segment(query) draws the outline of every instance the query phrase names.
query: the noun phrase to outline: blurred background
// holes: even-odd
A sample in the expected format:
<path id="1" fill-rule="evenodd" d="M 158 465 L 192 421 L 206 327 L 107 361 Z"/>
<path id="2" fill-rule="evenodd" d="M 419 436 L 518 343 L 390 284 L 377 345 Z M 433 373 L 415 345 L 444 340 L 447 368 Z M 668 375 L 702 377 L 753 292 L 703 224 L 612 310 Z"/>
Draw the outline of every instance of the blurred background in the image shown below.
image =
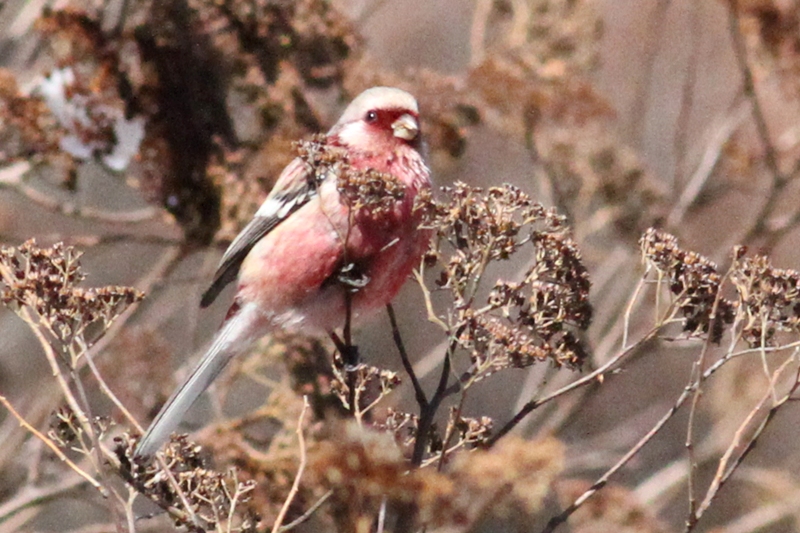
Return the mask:
<path id="1" fill-rule="evenodd" d="M 225 314 L 229 291 L 208 310 L 199 310 L 198 302 L 227 244 L 257 208 L 284 165 L 294 156 L 291 141 L 328 128 L 351 98 L 372 85 L 396 85 L 417 95 L 437 185 L 460 181 L 483 187 L 510 182 L 567 216 L 593 282 L 594 321 L 585 339 L 595 368 L 620 351 L 627 304 L 643 273 L 638 241 L 644 230 L 653 225 L 677 235 L 682 245 L 726 267 L 735 243 L 769 254 L 774 265 L 789 268 L 800 266 L 799 187 L 800 14 L 796 0 L 515 0 L 205 1 L 201 0 L 60 2 L 0 0 L 0 243 L 13 246 L 33 237 L 42 245 L 62 241 L 82 250 L 88 286 L 129 285 L 144 291 L 148 297 L 106 338 L 101 363 L 112 387 L 140 421 L 148 421 L 213 332 Z M 625 367 L 598 386 L 563 397 L 528 417 L 516 430 L 532 438 L 553 434 L 565 445 L 565 465 L 557 491 L 563 508 L 582 480 L 594 480 L 625 453 L 669 409 L 688 382 L 699 346 L 676 339 L 647 343 Z M 682 411 L 611 482 L 615 487 L 599 495 L 592 520 L 577 517 L 565 531 L 682 531 L 687 507 L 686 413 Z M 696 531 L 800 531 L 800 448 L 796 443 L 800 412 L 790 403 L 776 418 Z M 710 479 L 718 459 L 765 386 L 760 360 L 733 362 L 708 385 L 696 422 L 696 445 L 701 479 Z M 59 399 L 34 336 L 12 312 L 0 311 L 0 390 L 31 420 L 43 425 Z M 470 391 L 464 412 L 489 416 L 502 426 L 528 399 L 579 377 L 579 373 L 541 365 L 503 372 Z M 410 281 L 396 303 L 400 329 L 425 386 L 434 388 L 443 351 L 441 332 L 426 320 L 420 289 Z M 17 453 L 27 435 L 7 416 L 0 435 L 0 498 L 9 499 L 21 489 L 29 467 Z M 355 336 L 363 356 L 379 366 L 400 370 L 387 318 L 381 315 Z M 87 528 L 98 509 L 76 497 L 65 504 L 76 508 L 74 522 L 43 513 L 19 525 L 20 530 L 65 531 Z M 244 376 L 224 402 L 223 412 L 252 408 L 263 401 L 264 389 Z M 652 310 L 643 302 L 628 322 L 634 339 L 652 326 Z M 496 270 L 496 277 L 513 278 L 532 261 L 522 254 Z M 412 410 L 413 391 L 405 384 L 390 401 Z M 200 405 L 186 429 L 199 428 L 213 406 Z"/>

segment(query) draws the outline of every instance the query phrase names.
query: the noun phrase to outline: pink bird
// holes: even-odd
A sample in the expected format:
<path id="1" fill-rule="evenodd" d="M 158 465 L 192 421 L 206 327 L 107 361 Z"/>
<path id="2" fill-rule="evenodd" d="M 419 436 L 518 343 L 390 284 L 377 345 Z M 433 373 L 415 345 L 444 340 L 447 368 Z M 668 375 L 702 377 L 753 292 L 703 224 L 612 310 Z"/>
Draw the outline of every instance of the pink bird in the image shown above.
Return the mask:
<path id="1" fill-rule="evenodd" d="M 272 331 L 284 329 L 312 334 L 331 333 L 345 325 L 347 287 L 336 280 L 345 266 L 354 265 L 365 284 L 352 294 L 350 303 L 353 319 L 385 306 L 394 297 L 419 261 L 430 239 L 430 233 L 419 228 L 421 214 L 412 210 L 417 193 L 430 187 L 430 172 L 423 158 L 417 103 L 411 94 L 396 88 L 377 87 L 366 90 L 353 100 L 329 132 L 325 143 L 345 150 L 350 164 L 357 171 L 375 170 L 395 177 L 403 187 L 403 194 L 378 224 L 365 213 L 354 212 L 339 193 L 334 172 L 322 177 L 305 161 L 298 157 L 287 166 L 253 219 L 226 250 L 212 284 L 200 300 L 203 308 L 212 303 L 224 287 L 238 277 L 237 291 L 228 315 L 196 368 L 165 404 L 137 446 L 136 456 L 152 455 L 177 427 L 190 407 L 233 357 L 245 350 L 255 340 Z"/>

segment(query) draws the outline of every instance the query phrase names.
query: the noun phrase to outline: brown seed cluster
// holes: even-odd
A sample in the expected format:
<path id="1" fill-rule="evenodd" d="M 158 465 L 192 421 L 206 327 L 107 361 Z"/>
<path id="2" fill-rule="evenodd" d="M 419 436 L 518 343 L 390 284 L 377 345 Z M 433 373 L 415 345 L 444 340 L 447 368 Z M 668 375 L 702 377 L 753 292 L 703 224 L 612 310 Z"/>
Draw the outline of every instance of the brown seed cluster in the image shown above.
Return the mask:
<path id="1" fill-rule="evenodd" d="M 82 335 L 87 327 L 97 322 L 105 328 L 130 305 L 143 299 L 144 294 L 134 288 L 113 286 L 88 289 L 76 287 L 85 277 L 80 268 L 80 252 L 69 246 L 58 243 L 49 248 L 39 248 L 33 239 L 18 247 L 5 247 L 0 250 L 0 272 L 2 279 L 0 286 L 0 302 L 16 311 L 23 307 L 28 308 L 53 337 L 65 344 Z"/>
<path id="2" fill-rule="evenodd" d="M 80 438 L 84 432 L 73 410 L 67 407 L 62 407 L 53 412 L 48 437 L 59 446 L 62 448 L 67 448 Z"/>
<path id="3" fill-rule="evenodd" d="M 86 420 L 82 412 L 80 417 L 72 408 L 64 405 L 53 412 L 48 433 L 48 438 L 59 447 L 69 450 L 87 450 L 91 445 L 90 438 L 87 434 L 89 426 L 84 424 L 90 424 L 91 430 L 102 439 L 108 430 L 114 423 L 109 417 L 97 416 L 90 420 Z"/>
<path id="4" fill-rule="evenodd" d="M 583 116 L 587 113 L 586 104 L 601 99 L 588 97 L 589 90 L 579 77 L 591 71 L 597 63 L 597 42 L 602 36 L 602 21 L 590 2 L 570 0 L 532 0 L 526 3 L 506 2 L 493 2 L 487 17 L 484 38 L 478 57 L 480 61 L 470 73 L 470 85 L 485 102 L 480 108 L 488 107 L 492 112 L 486 117 L 505 131 L 516 134 L 524 127 L 523 122 L 542 121 L 557 117 L 565 121 Z"/>
<path id="5" fill-rule="evenodd" d="M 222 473 L 207 469 L 200 454 L 201 448 L 183 435 L 174 435 L 163 451 L 165 471 L 160 461 L 133 459 L 137 440 L 126 434 L 115 439 L 115 452 L 121 464 L 121 475 L 141 493 L 169 512 L 177 524 L 187 527 L 189 531 L 202 531 L 215 530 L 218 526 L 225 526 L 230 532 L 256 532 L 258 517 L 247 511 L 246 506 L 256 482 L 239 482 L 235 469 Z"/>
<path id="6" fill-rule="evenodd" d="M 683 318 L 683 330 L 693 336 L 701 336 L 709 333 L 715 304 L 718 319 L 714 323 L 711 340 L 718 343 L 726 326 L 736 323 L 736 332 L 752 347 L 775 345 L 777 332 L 797 332 L 800 324 L 800 273 L 794 270 L 773 268 L 766 256 L 746 257 L 744 247 L 735 248 L 730 273 L 730 280 L 738 297 L 733 301 L 718 296 L 722 279 L 715 264 L 699 254 L 679 248 L 676 237 L 651 227 L 642 237 L 640 243 L 645 264 L 657 272 L 659 276 L 667 285 Z"/>
<path id="7" fill-rule="evenodd" d="M 462 497 L 467 496 L 471 499 L 469 506 L 472 513 L 486 505 L 485 511 L 499 517 L 513 510 L 519 515 L 531 517 L 541 510 L 552 483 L 563 470 L 564 458 L 564 447 L 556 438 L 545 438 L 531 441 L 510 435 L 492 448 L 459 455 L 453 466 L 450 476 L 457 485 L 462 487 Z"/>
<path id="8" fill-rule="evenodd" d="M 493 425 L 493 420 L 489 417 L 484 416 L 480 417 L 464 417 L 460 415 L 457 409 L 453 407 L 450 412 L 447 434 L 453 431 L 457 437 L 455 446 L 460 447 L 465 446 L 469 448 L 474 448 L 486 443 L 490 436 Z"/>
<path id="9" fill-rule="evenodd" d="M 327 119 L 314 99 L 323 89 L 341 90 L 343 72 L 359 41 L 351 22 L 326 0 L 300 0 L 295 2 L 190 0 L 186 2 L 137 2 L 126 6 L 117 26 L 109 25 L 101 5 L 44 9 L 36 25 L 50 63 L 72 70 L 76 81 L 65 88 L 67 98 L 85 111 L 86 119 L 61 124 L 40 97 L 20 95 L 12 75 L 1 72 L 0 80 L 0 162 L 24 159 L 51 163 L 67 169 L 65 181 L 73 186 L 78 162 L 58 146 L 67 130 L 100 155 L 116 148 L 114 117 L 144 119 L 146 126 L 136 165 L 126 169 L 126 177 L 138 185 L 145 196 L 173 213 L 190 241 L 208 243 L 222 224 L 224 237 L 233 236 L 249 220 L 284 165 L 291 159 L 290 141 L 311 132 L 322 130 Z"/>
<path id="10" fill-rule="evenodd" d="M 731 275 L 731 280 L 737 291 L 739 299 L 739 308 L 742 319 L 742 334 L 745 341 L 752 346 L 774 346 L 777 331 L 788 331 L 797 333 L 800 325 L 800 274 L 797 270 L 773 268 L 766 256 L 757 256 L 738 258 L 734 264 Z"/>
<path id="11" fill-rule="evenodd" d="M 325 135 L 317 134 L 306 140 L 294 143 L 299 156 L 307 165 L 317 183 L 332 175 L 336 177 L 338 190 L 344 202 L 360 215 L 378 221 L 392 213 L 398 201 L 405 196 L 405 187 L 396 177 L 373 169 L 361 170 L 353 168 L 346 150 L 329 142 Z"/>
<path id="12" fill-rule="evenodd" d="M 338 397 L 342 405 L 353 412 L 364 413 L 401 384 L 400 376 L 396 372 L 365 364 L 359 365 L 355 370 L 349 371 L 345 368 L 345 363 L 341 355 L 336 351 L 333 360 L 333 372 L 336 379 L 331 384 L 332 393 Z M 356 405 L 355 411 L 349 406 L 351 397 Z M 350 389 L 351 385 L 354 389 L 352 396 Z"/>
<path id="13" fill-rule="evenodd" d="M 336 435 L 321 442 L 310 458 L 309 468 L 312 481 L 334 490 L 331 500 L 333 516 L 338 526 L 337 531 L 359 531 L 353 525 L 365 522 L 370 523 L 377 514 L 384 498 L 393 503 L 413 504 L 419 494 L 420 482 L 415 475 L 407 475 L 408 465 L 389 435 L 365 429 L 353 422 L 342 425 Z"/>
<path id="14" fill-rule="evenodd" d="M 556 439 L 548 439 L 532 442 L 513 437 L 506 439 L 490 450 L 477 450 L 459 455 L 452 468 L 442 471 L 430 468 L 408 471 L 408 465 L 387 436 L 357 426 L 353 423 L 344 426 L 334 439 L 328 439 L 311 454 L 310 469 L 313 480 L 334 491 L 329 505 L 340 531 L 360 531 L 359 524 L 370 525 L 382 503 L 400 513 L 416 514 L 418 524 L 425 524 L 429 527 L 451 527 L 456 523 L 465 530 L 490 516 L 506 516 L 512 510 L 528 519 L 540 510 L 553 481 L 563 468 L 563 447 Z"/>
<path id="15" fill-rule="evenodd" d="M 15 79 L 9 71 L 0 68 L 0 163 L 5 165 L 21 159 L 41 159 L 57 151 L 62 130 L 42 99 L 22 95 Z"/>
<path id="16" fill-rule="evenodd" d="M 510 367 L 525 367 L 537 361 L 548 360 L 558 366 L 580 367 L 587 354 L 576 332 L 588 328 L 593 313 L 589 301 L 590 280 L 576 245 L 569 236 L 563 217 L 533 201 L 519 189 L 510 185 L 481 189 L 457 183 L 452 187 L 443 189 L 447 200 L 435 201 L 429 195 L 425 199 L 430 215 L 428 224 L 436 230 L 438 239 L 426 258 L 428 265 L 441 265 L 437 286 L 451 295 L 453 311 L 446 316 L 460 346 L 471 355 L 476 375 Z M 497 281 L 485 298 L 481 297 L 480 286 L 491 263 L 508 259 L 524 247 L 532 250 L 532 264 L 519 281 Z"/>
<path id="17" fill-rule="evenodd" d="M 493 425 L 493 420 L 489 417 L 463 417 L 457 409 L 451 407 L 447 423 L 447 427 L 444 433 L 450 437 L 447 445 L 449 450 L 464 448 L 469 449 L 480 447 L 490 438 Z M 383 423 L 374 424 L 373 428 L 393 434 L 395 441 L 404 453 L 412 451 L 418 435 L 419 417 L 415 414 L 388 408 Z M 427 439 L 426 464 L 438 461 L 441 457 L 445 443 L 435 423 L 431 427 Z"/>
<path id="18" fill-rule="evenodd" d="M 394 409 L 390 407 L 386 409 L 386 415 L 383 423 L 374 425 L 376 429 L 382 430 L 393 434 L 398 445 L 404 450 L 412 450 L 418 434 L 419 416 L 415 414 Z M 438 433 L 434 431 L 433 433 L 438 437 Z"/>
<path id="19" fill-rule="evenodd" d="M 698 253 L 681 249 L 674 236 L 650 227 L 640 239 L 643 260 L 648 268 L 654 269 L 667 285 L 683 318 L 683 331 L 692 336 L 701 336 L 709 333 L 715 304 L 722 280 L 716 264 Z M 716 309 L 718 318 L 714 323 L 714 329 L 711 333 L 711 340 L 716 343 L 720 342 L 725 325 L 733 323 L 735 312 L 735 303 L 719 296 Z"/>
<path id="20" fill-rule="evenodd" d="M 335 413 L 340 414 L 344 412 L 340 398 L 340 392 L 334 392 L 335 383 L 338 379 L 331 364 L 328 349 L 319 340 L 300 336 L 277 333 L 272 339 L 268 354 L 274 354 L 275 359 L 281 359 L 287 367 L 290 378 L 290 387 L 299 396 L 305 396 L 308 400 L 315 418 L 322 419 Z"/>

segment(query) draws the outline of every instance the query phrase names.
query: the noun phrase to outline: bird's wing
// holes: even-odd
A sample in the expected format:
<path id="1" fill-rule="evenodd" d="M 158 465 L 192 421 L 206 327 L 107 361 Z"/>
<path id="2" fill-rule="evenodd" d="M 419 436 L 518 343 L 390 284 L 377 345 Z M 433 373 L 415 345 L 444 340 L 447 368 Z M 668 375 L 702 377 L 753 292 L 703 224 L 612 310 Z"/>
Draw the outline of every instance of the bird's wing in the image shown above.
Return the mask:
<path id="1" fill-rule="evenodd" d="M 254 337 L 255 326 L 262 319 L 256 305 L 246 305 L 239 309 L 234 317 L 226 321 L 215 337 L 207 351 L 188 377 L 163 406 L 137 445 L 135 456 L 152 456 L 177 428 L 187 412 L 203 392 L 219 374 L 233 357 L 247 347 Z"/>
<path id="2" fill-rule="evenodd" d="M 317 194 L 316 177 L 311 167 L 300 158 L 296 158 L 284 170 L 267 198 L 254 217 L 232 242 L 227 249 L 216 272 L 212 283 L 202 296 L 201 307 L 208 307 L 228 284 L 236 279 L 242 262 L 255 244 L 285 219 Z"/>

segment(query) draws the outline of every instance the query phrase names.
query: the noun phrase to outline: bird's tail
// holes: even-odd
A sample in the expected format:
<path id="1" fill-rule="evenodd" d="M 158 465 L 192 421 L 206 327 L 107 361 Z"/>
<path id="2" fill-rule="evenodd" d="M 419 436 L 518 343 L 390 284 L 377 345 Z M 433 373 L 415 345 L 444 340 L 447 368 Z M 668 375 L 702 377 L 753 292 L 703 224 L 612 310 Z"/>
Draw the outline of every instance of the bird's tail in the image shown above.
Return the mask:
<path id="1" fill-rule="evenodd" d="M 169 437 L 178 426 L 192 405 L 219 374 L 233 357 L 248 347 L 255 338 L 259 314 L 254 304 L 243 306 L 228 317 L 199 363 L 185 381 L 173 394 L 161 409 L 137 445 L 135 456 L 152 456 Z"/>

